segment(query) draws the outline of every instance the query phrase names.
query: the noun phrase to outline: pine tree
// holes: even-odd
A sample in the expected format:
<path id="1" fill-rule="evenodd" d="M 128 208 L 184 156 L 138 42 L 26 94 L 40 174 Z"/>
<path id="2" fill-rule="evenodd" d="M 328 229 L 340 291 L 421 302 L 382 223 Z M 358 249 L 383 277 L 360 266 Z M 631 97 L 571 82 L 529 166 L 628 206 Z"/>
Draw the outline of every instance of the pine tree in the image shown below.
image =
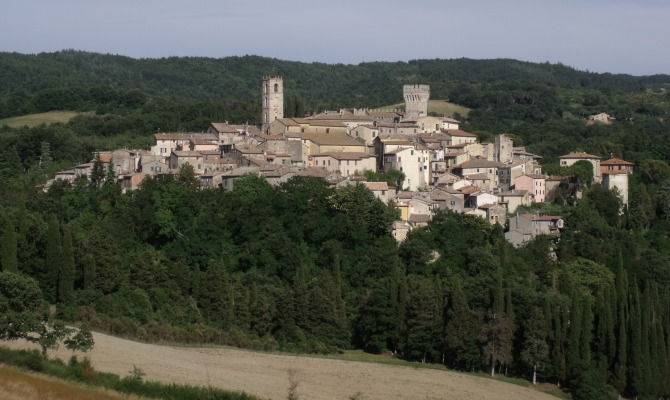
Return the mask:
<path id="1" fill-rule="evenodd" d="M 72 299 L 74 287 L 75 269 L 75 262 L 71 231 L 69 227 L 65 226 L 63 228 L 62 259 L 60 266 L 58 282 L 58 298 L 59 302 L 66 303 Z"/>
<path id="2" fill-rule="evenodd" d="M 17 244 L 17 236 L 14 225 L 9 218 L 5 217 L 2 229 L 2 233 L 0 245 L 0 265 L 2 270 L 15 273 L 18 273 Z"/>
<path id="3" fill-rule="evenodd" d="M 45 276 L 44 283 L 45 293 L 49 301 L 55 302 L 57 298 L 57 293 L 59 274 L 61 267 L 62 260 L 61 253 L 61 239 L 59 221 L 53 216 L 49 222 L 47 236 L 47 243 L 45 263 Z"/>

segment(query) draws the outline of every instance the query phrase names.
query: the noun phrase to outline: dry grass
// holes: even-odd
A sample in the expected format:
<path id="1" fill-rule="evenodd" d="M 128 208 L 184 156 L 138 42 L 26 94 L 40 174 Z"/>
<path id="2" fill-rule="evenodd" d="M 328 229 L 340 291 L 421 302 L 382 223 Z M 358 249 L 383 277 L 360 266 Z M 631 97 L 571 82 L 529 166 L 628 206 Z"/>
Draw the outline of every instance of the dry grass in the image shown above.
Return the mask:
<path id="1" fill-rule="evenodd" d="M 43 124 L 62 123 L 67 123 L 68 121 L 81 113 L 69 111 L 51 111 L 51 112 L 32 114 L 22 116 L 0 119 L 0 127 L 4 125 L 14 128 L 26 126 L 33 127 Z"/>
<path id="2" fill-rule="evenodd" d="M 451 371 L 403 365 L 394 365 L 282 354 L 264 353 L 221 347 L 181 347 L 140 343 L 94 332 L 95 347 L 89 356 L 95 369 L 126 376 L 135 364 L 146 373 L 145 379 L 202 386 L 210 386 L 245 392 L 262 398 L 286 399 L 289 387 L 293 387 L 301 399 L 317 400 L 348 399 L 352 396 L 367 400 L 389 400 L 393 399 L 414 400 L 436 399 L 467 400 L 481 399 L 506 400 L 557 399 L 528 387 Z M 33 348 L 29 343 L 11 342 L 5 344 L 12 348 Z M 73 354 L 63 349 L 51 354 L 66 360 Z"/>
<path id="3" fill-rule="evenodd" d="M 428 107 L 428 112 L 431 113 L 432 112 L 449 117 L 453 117 L 456 112 L 462 116 L 467 116 L 471 110 L 471 109 L 460 105 L 443 100 L 429 100 Z M 395 104 L 378 108 L 378 110 L 404 109 L 404 103 L 398 103 L 400 104 Z"/>
<path id="4" fill-rule="evenodd" d="M 5 400 L 108 400 L 135 399 L 141 398 L 134 396 L 125 396 L 107 391 L 83 386 L 74 383 L 63 381 L 37 374 L 20 371 L 20 370 L 0 365 L 0 399 Z"/>

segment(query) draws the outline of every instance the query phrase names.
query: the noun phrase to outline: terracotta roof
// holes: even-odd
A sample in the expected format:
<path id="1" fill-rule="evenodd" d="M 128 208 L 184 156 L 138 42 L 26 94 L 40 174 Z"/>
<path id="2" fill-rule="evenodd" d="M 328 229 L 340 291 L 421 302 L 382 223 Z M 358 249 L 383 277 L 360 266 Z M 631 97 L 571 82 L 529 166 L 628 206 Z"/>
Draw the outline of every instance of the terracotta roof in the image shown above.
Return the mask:
<path id="1" fill-rule="evenodd" d="M 464 176 L 465 179 L 474 180 L 490 180 L 490 178 L 487 174 L 483 173 L 479 173 L 481 174 L 473 174 Z"/>
<path id="2" fill-rule="evenodd" d="M 600 164 L 601 166 L 608 165 L 627 165 L 631 166 L 635 165 L 634 163 L 630 162 L 617 158 L 611 158 L 613 159 L 606 160 L 601 162 Z"/>
<path id="3" fill-rule="evenodd" d="M 306 118 L 309 120 L 346 120 L 357 121 L 362 120 L 367 121 L 371 121 L 375 118 L 365 115 L 358 115 L 351 113 L 345 113 L 339 114 L 341 113 L 332 114 L 328 113 L 328 114 L 323 113 L 312 116 Z"/>
<path id="4" fill-rule="evenodd" d="M 183 151 L 173 150 L 173 152 L 172 153 L 179 157 L 201 157 L 204 155 L 198 151 Z"/>
<path id="5" fill-rule="evenodd" d="M 375 155 L 370 154 L 361 152 L 327 152 L 313 155 L 310 157 L 329 157 L 340 160 L 359 160 L 365 158 L 375 158 Z"/>
<path id="6" fill-rule="evenodd" d="M 464 194 L 472 194 L 478 192 L 480 189 L 478 187 L 474 186 L 465 186 L 467 187 L 462 187 L 459 191 Z"/>
<path id="7" fill-rule="evenodd" d="M 309 140 L 319 145 L 330 145 L 353 146 L 364 146 L 364 144 L 349 136 L 345 134 L 328 134 L 292 133 L 285 136 L 289 137 L 298 138 L 305 140 Z"/>
<path id="8" fill-rule="evenodd" d="M 602 174 L 605 175 L 624 175 L 628 173 L 627 171 L 623 170 L 614 170 L 610 171 L 603 171 Z"/>
<path id="9" fill-rule="evenodd" d="M 484 159 L 474 159 L 462 163 L 456 166 L 456 168 L 466 169 L 473 168 L 499 168 L 503 166 L 499 162 L 491 161 Z"/>
<path id="10" fill-rule="evenodd" d="M 601 157 L 590 154 L 583 152 L 571 152 L 571 153 L 558 157 L 561 159 L 600 159 Z"/>
<path id="11" fill-rule="evenodd" d="M 468 137 L 477 137 L 477 135 L 472 133 L 467 132 L 460 129 L 451 129 L 449 130 L 441 130 L 441 132 L 445 133 L 451 136 Z"/>
<path id="12" fill-rule="evenodd" d="M 411 222 L 420 223 L 426 223 L 430 221 L 431 219 L 431 215 L 423 214 L 411 214 L 409 218 L 410 223 Z"/>
<path id="13" fill-rule="evenodd" d="M 362 184 L 372 191 L 380 191 L 389 190 L 388 183 L 386 182 L 362 182 Z"/>
<path id="14" fill-rule="evenodd" d="M 194 133 L 156 133 L 153 137 L 157 140 L 188 140 L 194 138 L 204 139 L 209 140 L 217 140 L 216 136 L 212 134 Z"/>

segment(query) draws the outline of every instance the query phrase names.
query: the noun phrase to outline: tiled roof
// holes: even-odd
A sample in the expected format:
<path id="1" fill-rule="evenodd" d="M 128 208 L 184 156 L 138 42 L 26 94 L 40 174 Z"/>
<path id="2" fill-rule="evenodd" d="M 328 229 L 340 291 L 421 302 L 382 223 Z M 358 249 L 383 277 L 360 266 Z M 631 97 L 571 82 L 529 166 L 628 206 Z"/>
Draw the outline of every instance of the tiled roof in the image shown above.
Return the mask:
<path id="1" fill-rule="evenodd" d="M 468 137 L 477 137 L 477 135 L 472 133 L 467 132 L 460 129 L 451 129 L 449 130 L 441 130 L 442 132 L 447 134 L 451 136 Z"/>
<path id="2" fill-rule="evenodd" d="M 328 134 L 292 133 L 285 136 L 290 137 L 299 138 L 305 140 L 309 140 L 319 145 L 330 145 L 353 146 L 364 146 L 364 144 L 349 136 L 345 134 Z"/>
<path id="3" fill-rule="evenodd" d="M 375 158 L 375 155 L 370 154 L 361 152 L 327 152 L 310 156 L 313 157 L 329 157 L 340 160 L 359 160 L 365 158 Z"/>
<path id="4" fill-rule="evenodd" d="M 601 157 L 590 154 L 583 152 L 571 152 L 571 153 L 558 157 L 561 159 L 601 159 L 599 158 Z"/>
<path id="5" fill-rule="evenodd" d="M 386 182 L 362 182 L 362 184 L 372 191 L 380 191 L 389 190 L 388 183 Z"/>
<path id="6" fill-rule="evenodd" d="M 481 174 L 473 174 L 464 176 L 464 178 L 471 180 L 490 180 L 490 178 L 487 174 L 483 173 L 479 173 Z"/>
<path id="7" fill-rule="evenodd" d="M 627 165 L 631 166 L 635 165 L 634 163 L 630 162 L 617 158 L 614 158 L 600 162 L 601 166 L 610 165 Z"/>
<path id="8" fill-rule="evenodd" d="M 473 168 L 499 168 L 503 165 L 498 162 L 491 161 L 484 159 L 473 159 L 459 164 L 456 168 L 466 169 Z"/>

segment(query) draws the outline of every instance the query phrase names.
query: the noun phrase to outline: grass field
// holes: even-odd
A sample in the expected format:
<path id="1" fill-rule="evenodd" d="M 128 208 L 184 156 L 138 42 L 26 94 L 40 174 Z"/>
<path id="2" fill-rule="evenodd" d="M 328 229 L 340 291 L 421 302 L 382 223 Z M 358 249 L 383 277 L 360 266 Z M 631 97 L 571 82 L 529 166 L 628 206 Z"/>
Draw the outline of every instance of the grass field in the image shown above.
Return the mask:
<path id="1" fill-rule="evenodd" d="M 22 127 L 24 126 L 33 127 L 43 124 L 62 123 L 66 123 L 75 116 L 82 114 L 78 112 L 68 111 L 51 111 L 51 112 L 32 114 L 22 116 L 0 119 L 0 127 L 6 125 L 13 128 Z"/>
<path id="2" fill-rule="evenodd" d="M 0 399 L 5 400 L 92 400 L 90 399 L 103 400 L 140 399 L 140 397 L 134 396 L 123 395 L 64 381 L 38 374 L 26 372 L 13 368 L 0 365 Z"/>
<path id="3" fill-rule="evenodd" d="M 520 380 L 509 382 L 450 371 L 441 366 L 413 363 L 397 360 L 388 355 L 376 356 L 358 352 L 349 352 L 332 358 L 256 352 L 224 347 L 182 347 L 141 343 L 94 332 L 95 346 L 89 355 L 94 369 L 126 376 L 135 365 L 146 373 L 145 379 L 173 383 L 178 383 L 240 391 L 263 398 L 280 400 L 286 398 L 290 375 L 298 385 L 299 398 L 313 400 L 348 399 L 352 396 L 367 400 L 424 400 L 428 399 L 471 400 L 481 399 L 502 400 L 552 400 L 557 398 L 532 388 L 527 382 Z M 34 345 L 18 342 L 5 343 L 9 348 L 34 348 Z M 71 352 L 62 349 L 50 354 L 65 360 L 69 359 Z"/>
<path id="4" fill-rule="evenodd" d="M 463 106 L 443 100 L 429 100 L 428 107 L 428 111 L 429 113 L 433 112 L 443 116 L 453 117 L 455 113 L 457 113 L 463 116 L 467 116 L 471 109 Z M 382 110 L 404 108 L 404 103 L 396 104 L 378 108 L 378 110 Z"/>

